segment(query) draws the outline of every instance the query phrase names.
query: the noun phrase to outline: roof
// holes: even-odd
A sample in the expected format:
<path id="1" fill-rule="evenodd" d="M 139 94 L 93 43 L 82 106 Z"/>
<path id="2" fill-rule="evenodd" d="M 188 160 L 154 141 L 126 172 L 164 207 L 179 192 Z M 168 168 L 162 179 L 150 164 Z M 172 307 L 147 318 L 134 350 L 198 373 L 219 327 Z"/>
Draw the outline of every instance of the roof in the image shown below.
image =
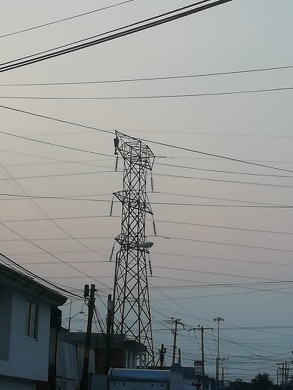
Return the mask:
<path id="1" fill-rule="evenodd" d="M 124 334 L 113 334 L 112 347 L 114 349 L 125 348 L 129 350 L 138 352 L 142 352 L 146 351 L 146 347 L 141 343 L 134 340 L 128 340 Z M 70 332 L 66 330 L 61 331 L 63 332 L 59 332 L 58 337 L 61 340 L 77 345 L 84 346 L 85 344 L 86 332 Z M 106 339 L 106 335 L 101 333 L 91 333 L 91 348 L 95 348 L 104 349 L 107 347 Z"/>
<path id="2" fill-rule="evenodd" d="M 65 341 L 72 344 L 81 346 L 85 346 L 86 334 L 85 332 L 71 332 L 67 330 L 64 329 L 58 333 L 58 339 Z M 91 338 L 90 347 L 94 350 L 97 346 L 97 336 L 96 332 L 91 334 Z"/>
<path id="3" fill-rule="evenodd" d="M 142 352 L 146 351 L 147 349 L 145 345 L 135 340 L 127 339 L 127 336 L 124 334 L 113 334 L 112 344 L 112 348 L 126 348 L 133 351 Z M 99 348 L 106 348 L 107 344 L 106 343 L 106 338 L 104 334 L 99 333 L 97 335 Z"/>
<path id="4" fill-rule="evenodd" d="M 8 286 L 21 291 L 25 291 L 35 296 L 42 301 L 52 306 L 58 306 L 62 305 L 66 302 L 67 298 L 56 291 L 48 287 L 43 285 L 35 280 L 34 278 L 5 265 L 0 263 L 0 286 Z"/>

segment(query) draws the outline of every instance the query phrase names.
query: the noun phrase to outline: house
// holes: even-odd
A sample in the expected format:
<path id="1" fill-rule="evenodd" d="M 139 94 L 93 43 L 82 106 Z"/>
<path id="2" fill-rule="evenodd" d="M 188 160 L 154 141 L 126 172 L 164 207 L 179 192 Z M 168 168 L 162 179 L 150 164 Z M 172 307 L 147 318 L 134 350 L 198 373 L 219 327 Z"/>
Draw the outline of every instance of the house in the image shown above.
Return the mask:
<path id="1" fill-rule="evenodd" d="M 32 390 L 49 388 L 48 382 L 49 366 L 50 334 L 52 335 L 52 329 L 58 322 L 58 307 L 65 303 L 66 297 L 34 280 L 34 278 L 0 263 L 0 389 L 7 390 Z"/>

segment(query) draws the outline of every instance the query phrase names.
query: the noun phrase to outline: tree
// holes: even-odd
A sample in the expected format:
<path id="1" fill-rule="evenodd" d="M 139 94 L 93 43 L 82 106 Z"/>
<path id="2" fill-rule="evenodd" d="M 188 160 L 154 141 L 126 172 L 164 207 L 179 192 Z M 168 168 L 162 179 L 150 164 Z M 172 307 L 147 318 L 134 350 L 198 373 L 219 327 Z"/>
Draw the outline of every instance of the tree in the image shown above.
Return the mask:
<path id="1" fill-rule="evenodd" d="M 260 373 L 255 376 L 255 377 L 251 382 L 251 390 L 273 390 L 278 388 L 278 386 L 274 384 L 272 380 L 270 379 L 269 374 L 265 373 Z"/>
<path id="2" fill-rule="evenodd" d="M 237 378 L 236 380 L 230 383 L 229 388 L 231 390 L 249 390 L 251 385 L 251 384 L 246 382 L 241 379 Z"/>
<path id="3" fill-rule="evenodd" d="M 264 373 L 259 373 L 259 374 L 255 376 L 256 377 L 250 381 L 252 382 L 246 382 L 241 379 L 237 378 L 235 381 L 231 382 L 228 388 L 230 390 L 275 390 L 279 389 L 279 386 L 275 385 L 271 379 L 270 379 L 268 374 Z"/>

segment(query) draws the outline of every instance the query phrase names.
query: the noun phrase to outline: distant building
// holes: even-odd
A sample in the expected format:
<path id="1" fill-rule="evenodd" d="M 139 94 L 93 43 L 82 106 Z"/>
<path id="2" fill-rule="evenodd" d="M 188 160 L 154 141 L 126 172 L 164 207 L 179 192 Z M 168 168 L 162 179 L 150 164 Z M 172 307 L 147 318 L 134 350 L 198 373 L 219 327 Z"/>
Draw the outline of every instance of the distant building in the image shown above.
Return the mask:
<path id="1" fill-rule="evenodd" d="M 110 367 L 123 368 L 137 368 L 137 361 L 145 361 L 146 347 L 142 344 L 133 340 L 128 340 L 124 334 L 114 334 L 112 344 L 110 355 Z M 90 371 L 98 374 L 106 374 L 106 364 L 108 349 L 108 347 L 105 334 L 99 333 L 92 333 L 91 338 L 91 350 L 94 354 L 94 369 Z M 60 341 L 66 342 L 76 346 L 84 347 L 85 339 L 85 332 L 71 332 L 63 331 L 58 334 L 58 347 Z M 61 368 L 57 364 L 57 370 Z"/>
<path id="2" fill-rule="evenodd" d="M 64 329 L 61 329 L 57 336 L 56 353 L 56 376 L 55 381 L 57 390 L 72 390 L 79 389 L 80 382 L 82 378 L 82 374 L 84 358 L 86 333 L 82 332 L 70 332 Z M 95 357 L 96 335 L 92 333 L 91 340 L 88 372 L 90 376 L 95 373 Z"/>
<path id="3" fill-rule="evenodd" d="M 142 344 L 134 340 L 128 340 L 125 335 L 121 334 L 114 334 L 111 348 L 110 357 L 110 367 L 121 368 L 138 368 L 138 364 L 142 369 L 146 358 L 146 347 Z M 105 373 L 106 369 L 107 344 L 106 339 L 104 334 L 98 334 L 97 338 L 96 361 L 96 373 L 101 374 Z"/>
<path id="4" fill-rule="evenodd" d="M 60 325 L 61 317 L 59 318 L 60 312 L 57 308 L 66 302 L 66 297 L 47 287 L 34 280 L 33 278 L 0 263 L 0 389 L 11 390 L 28 390 L 45 389 L 49 388 L 49 354 L 54 355 L 54 351 L 50 351 L 50 335 L 52 336 L 52 329 Z M 54 373 L 50 372 L 51 378 L 54 377 Z M 51 340 L 51 346 L 55 342 Z"/>

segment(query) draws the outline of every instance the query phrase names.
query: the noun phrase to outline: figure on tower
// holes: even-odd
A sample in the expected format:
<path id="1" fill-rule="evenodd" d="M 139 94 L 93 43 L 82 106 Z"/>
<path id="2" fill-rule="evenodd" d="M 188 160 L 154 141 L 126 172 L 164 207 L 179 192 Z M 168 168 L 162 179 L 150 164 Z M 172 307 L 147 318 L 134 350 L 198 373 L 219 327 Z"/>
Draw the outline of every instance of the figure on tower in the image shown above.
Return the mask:
<path id="1" fill-rule="evenodd" d="M 116 132 L 116 137 L 114 139 L 114 146 L 115 148 L 114 155 L 118 155 L 119 139 L 117 135 L 117 134 Z"/>

